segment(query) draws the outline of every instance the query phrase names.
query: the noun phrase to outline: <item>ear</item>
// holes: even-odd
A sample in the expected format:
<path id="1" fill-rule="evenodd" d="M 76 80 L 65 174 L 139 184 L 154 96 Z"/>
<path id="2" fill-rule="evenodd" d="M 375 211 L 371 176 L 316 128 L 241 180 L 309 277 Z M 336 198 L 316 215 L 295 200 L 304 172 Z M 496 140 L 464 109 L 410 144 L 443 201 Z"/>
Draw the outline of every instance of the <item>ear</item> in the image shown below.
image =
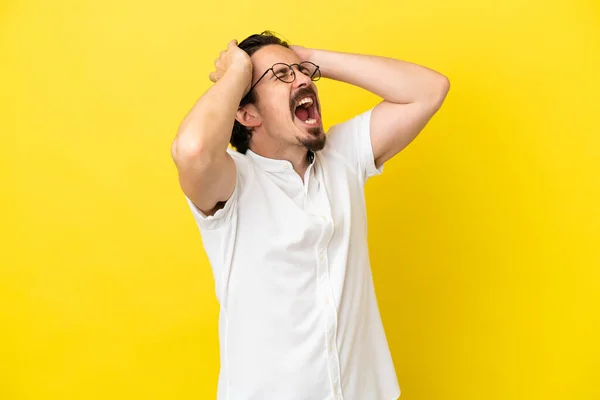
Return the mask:
<path id="1" fill-rule="evenodd" d="M 261 125 L 260 113 L 259 115 L 257 108 L 252 104 L 248 104 L 248 105 L 238 108 L 236 115 L 236 120 L 243 125 L 248 128 L 254 128 Z"/>

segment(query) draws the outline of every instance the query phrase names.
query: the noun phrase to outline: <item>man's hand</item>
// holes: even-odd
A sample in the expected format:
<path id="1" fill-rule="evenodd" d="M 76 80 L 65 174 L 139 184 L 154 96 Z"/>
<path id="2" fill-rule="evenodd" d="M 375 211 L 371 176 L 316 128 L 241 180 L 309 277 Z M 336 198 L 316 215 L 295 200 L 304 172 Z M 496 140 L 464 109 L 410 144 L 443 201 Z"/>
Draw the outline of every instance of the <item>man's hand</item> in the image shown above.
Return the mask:
<path id="1" fill-rule="evenodd" d="M 306 48 L 302 46 L 295 45 L 291 45 L 290 48 L 299 57 L 301 61 L 311 61 L 312 53 L 312 49 Z"/>
<path id="2" fill-rule="evenodd" d="M 215 71 L 211 72 L 209 75 L 210 80 L 215 83 L 225 75 L 229 71 L 234 70 L 246 74 L 249 78 L 248 84 L 244 92 L 244 96 L 246 94 L 251 86 L 252 70 L 252 63 L 250 58 L 247 53 L 238 47 L 236 40 L 231 40 L 228 44 L 226 50 L 221 51 L 219 57 L 214 61 Z"/>

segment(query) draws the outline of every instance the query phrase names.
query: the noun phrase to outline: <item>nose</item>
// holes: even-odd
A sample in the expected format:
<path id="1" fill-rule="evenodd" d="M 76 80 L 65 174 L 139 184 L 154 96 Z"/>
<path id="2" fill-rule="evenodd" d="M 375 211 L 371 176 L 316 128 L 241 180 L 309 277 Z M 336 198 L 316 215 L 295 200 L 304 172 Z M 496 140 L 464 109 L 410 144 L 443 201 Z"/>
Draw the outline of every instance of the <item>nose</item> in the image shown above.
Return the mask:
<path id="1" fill-rule="evenodd" d="M 309 87 L 312 81 L 310 77 L 301 72 L 300 71 L 297 66 L 294 66 L 295 71 L 295 81 L 294 79 L 293 85 L 295 89 L 303 87 Z"/>

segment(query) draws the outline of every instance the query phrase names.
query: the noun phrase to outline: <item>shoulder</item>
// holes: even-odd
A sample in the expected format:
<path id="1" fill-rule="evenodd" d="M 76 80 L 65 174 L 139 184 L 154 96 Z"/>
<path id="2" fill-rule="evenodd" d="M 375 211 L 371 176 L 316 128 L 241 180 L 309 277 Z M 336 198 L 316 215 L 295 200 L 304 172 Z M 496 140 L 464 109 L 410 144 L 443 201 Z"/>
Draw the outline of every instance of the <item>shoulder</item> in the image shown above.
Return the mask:
<path id="1" fill-rule="evenodd" d="M 364 130 L 368 131 L 373 107 L 350 118 L 338 123 L 331 126 L 327 132 L 329 138 L 335 137 L 341 132 L 355 131 L 360 130 Z"/>
<path id="2" fill-rule="evenodd" d="M 235 163 L 238 185 L 247 179 L 248 175 L 252 174 L 252 164 L 249 159 L 249 157 L 245 154 L 240 153 L 232 148 L 228 148 L 227 152 Z"/>
<path id="3" fill-rule="evenodd" d="M 375 168 L 372 148 L 370 123 L 373 107 L 343 122 L 334 125 L 327 131 L 327 142 L 323 152 L 323 156 L 333 158 L 343 159 L 345 163 L 358 173 L 364 181 L 371 176 L 381 173 L 381 169 Z"/>

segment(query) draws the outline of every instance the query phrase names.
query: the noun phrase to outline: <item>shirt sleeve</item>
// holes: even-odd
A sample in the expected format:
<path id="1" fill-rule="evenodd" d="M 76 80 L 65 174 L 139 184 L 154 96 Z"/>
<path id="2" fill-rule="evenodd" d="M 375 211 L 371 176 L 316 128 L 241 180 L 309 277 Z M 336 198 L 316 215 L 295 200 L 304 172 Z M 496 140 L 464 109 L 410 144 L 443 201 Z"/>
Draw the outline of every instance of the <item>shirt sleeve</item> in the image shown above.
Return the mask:
<path id="1" fill-rule="evenodd" d="M 329 130 L 327 139 L 329 150 L 345 159 L 351 167 L 356 169 L 363 183 L 370 177 L 383 173 L 383 164 L 378 169 L 376 166 L 372 147 L 370 131 L 370 121 L 373 108 L 370 109 L 344 122 L 333 126 Z"/>
<path id="2" fill-rule="evenodd" d="M 230 223 L 237 211 L 237 204 L 240 190 L 243 180 L 243 174 L 247 168 L 245 156 L 229 148 L 227 151 L 234 161 L 236 168 L 236 178 L 234 190 L 231 195 L 222 208 L 217 211 L 212 215 L 207 215 L 197 208 L 193 202 L 186 196 L 185 197 L 197 224 L 200 230 L 212 230 L 217 229 L 226 224 Z"/>

